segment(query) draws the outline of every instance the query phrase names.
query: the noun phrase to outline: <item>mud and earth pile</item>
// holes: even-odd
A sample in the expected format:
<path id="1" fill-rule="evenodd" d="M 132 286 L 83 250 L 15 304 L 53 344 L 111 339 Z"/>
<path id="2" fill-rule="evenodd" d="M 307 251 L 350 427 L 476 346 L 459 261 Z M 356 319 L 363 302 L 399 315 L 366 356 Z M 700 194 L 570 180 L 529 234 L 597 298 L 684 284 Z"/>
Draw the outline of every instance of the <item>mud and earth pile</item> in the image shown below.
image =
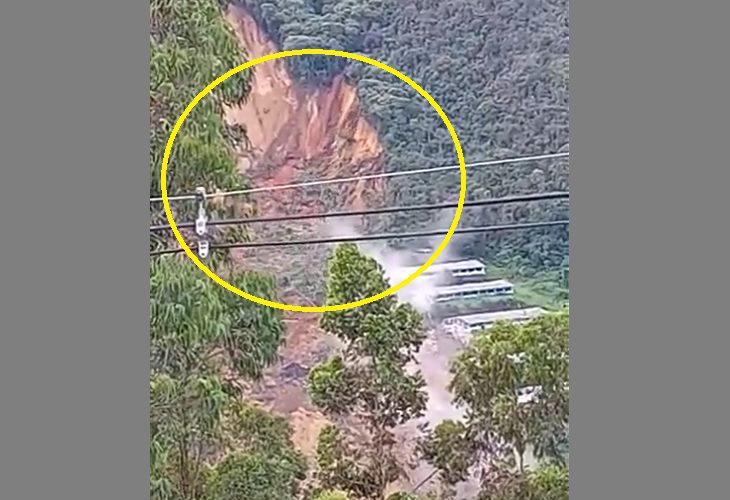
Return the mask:
<path id="1" fill-rule="evenodd" d="M 363 115 L 356 89 L 342 78 L 336 78 L 330 85 L 320 88 L 306 88 L 294 81 L 282 59 L 255 66 L 249 95 L 244 104 L 226 109 L 226 120 L 245 129 L 247 142 L 238 160 L 239 168 L 255 187 L 260 187 L 381 172 L 383 150 L 376 131 Z M 304 383 L 309 369 L 332 351 L 338 343 L 318 328 L 319 315 L 286 312 L 287 337 L 278 363 L 270 368 L 260 382 L 246 386 L 246 393 L 272 411 L 288 417 L 292 425 L 297 446 L 308 455 L 314 453 L 318 433 L 328 420 L 309 404 Z M 334 194 L 323 189 L 297 189 L 258 193 L 254 200 L 261 216 L 325 212 L 336 204 L 339 210 L 375 207 L 383 197 L 382 181 L 371 180 L 335 186 Z M 271 272 L 279 277 L 283 302 L 312 305 L 313 296 L 294 282 L 292 276 L 305 276 L 322 281 L 327 248 L 310 246 L 237 252 L 235 257 L 239 265 Z M 249 59 L 276 52 L 278 48 L 260 28 L 250 14 L 240 7 L 230 6 L 228 19 Z M 321 236 L 327 229 L 320 220 L 294 223 L 257 225 L 251 230 L 256 240 L 306 238 Z"/>

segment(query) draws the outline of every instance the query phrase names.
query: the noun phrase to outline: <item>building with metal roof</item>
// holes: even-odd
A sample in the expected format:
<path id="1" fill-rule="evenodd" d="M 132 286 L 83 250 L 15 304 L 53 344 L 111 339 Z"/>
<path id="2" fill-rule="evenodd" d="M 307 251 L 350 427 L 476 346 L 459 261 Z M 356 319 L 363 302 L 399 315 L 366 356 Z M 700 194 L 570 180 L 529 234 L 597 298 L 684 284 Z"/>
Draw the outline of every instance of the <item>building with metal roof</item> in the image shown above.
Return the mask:
<path id="1" fill-rule="evenodd" d="M 449 333 L 458 339 L 464 341 L 474 331 L 491 327 L 496 321 L 507 321 L 522 322 L 531 320 L 546 313 L 544 309 L 537 307 L 509 310 L 486 313 L 479 313 L 448 318 L 442 321 L 442 327 Z"/>
<path id="2" fill-rule="evenodd" d="M 434 299 L 438 302 L 444 302 L 454 300 L 483 297 L 509 296 L 514 294 L 514 287 L 512 283 L 506 280 L 496 280 L 472 283 L 467 283 L 456 285 L 442 286 L 436 287 Z"/>
<path id="3" fill-rule="evenodd" d="M 486 265 L 479 260 L 473 259 L 466 260 L 440 263 L 435 263 L 430 266 L 424 271 L 423 275 L 434 275 L 447 273 L 454 277 L 461 277 L 486 275 Z M 411 274 L 417 270 L 419 266 L 409 266 L 404 270 L 407 274 Z"/>

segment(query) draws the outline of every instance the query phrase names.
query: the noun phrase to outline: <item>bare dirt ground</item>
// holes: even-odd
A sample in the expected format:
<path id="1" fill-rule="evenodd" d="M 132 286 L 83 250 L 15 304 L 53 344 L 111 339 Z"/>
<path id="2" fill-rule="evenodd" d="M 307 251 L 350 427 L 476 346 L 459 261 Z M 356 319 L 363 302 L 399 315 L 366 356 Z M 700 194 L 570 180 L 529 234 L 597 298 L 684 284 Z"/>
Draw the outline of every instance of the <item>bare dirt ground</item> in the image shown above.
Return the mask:
<path id="1" fill-rule="evenodd" d="M 275 61 L 257 66 L 248 100 L 242 106 L 228 109 L 227 120 L 245 127 L 250 144 L 247 153 L 239 157 L 239 166 L 256 187 L 277 185 L 310 180 L 381 172 L 383 150 L 377 133 L 361 112 L 356 90 L 343 79 L 336 79 L 330 87 L 317 90 L 298 88 L 282 61 Z M 279 361 L 268 369 L 260 382 L 247 384 L 244 394 L 275 413 L 286 417 L 292 426 L 294 444 L 311 459 L 316 449 L 317 437 L 328 419 L 313 407 L 306 393 L 305 380 L 311 367 L 323 360 L 337 347 L 337 341 L 318 328 L 319 314 L 286 312 L 286 344 L 281 348 Z M 419 365 L 426 380 L 429 399 L 426 416 L 397 430 L 403 459 L 412 457 L 422 424 L 435 424 L 446 418 L 458 418 L 460 413 L 453 408 L 447 387 L 450 379 L 448 365 L 459 346 L 452 340 L 432 335 L 419 354 Z M 285 277 L 283 301 L 293 304 L 313 305 L 313 291 L 296 289 L 322 277 L 324 265 L 323 246 L 313 249 L 302 247 L 237 252 L 234 257 L 240 266 L 276 273 L 280 281 Z M 325 207 L 325 197 L 334 195 L 319 191 L 283 190 L 257 196 L 255 201 L 261 215 L 267 216 L 294 213 L 320 213 Z M 249 57 L 257 57 L 278 50 L 244 9 L 233 8 L 228 17 Z M 357 182 L 335 190 L 343 208 L 360 209 L 376 205 L 383 196 L 384 186 L 381 181 Z M 320 221 L 273 228 L 254 226 L 252 232 L 257 239 L 278 240 L 321 236 Z M 393 487 L 409 490 L 432 475 L 432 469 L 423 464 L 415 464 L 407 479 Z M 357 436 L 360 430 L 354 422 L 346 425 L 351 435 Z M 432 482 L 423 484 L 422 489 L 427 490 Z"/>

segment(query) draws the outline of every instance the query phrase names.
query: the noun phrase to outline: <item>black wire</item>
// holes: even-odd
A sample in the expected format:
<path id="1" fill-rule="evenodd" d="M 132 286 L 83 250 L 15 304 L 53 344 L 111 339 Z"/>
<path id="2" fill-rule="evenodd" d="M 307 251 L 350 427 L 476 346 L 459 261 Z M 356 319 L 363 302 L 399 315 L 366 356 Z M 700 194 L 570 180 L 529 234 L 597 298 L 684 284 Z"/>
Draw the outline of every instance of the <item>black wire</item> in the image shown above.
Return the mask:
<path id="1" fill-rule="evenodd" d="M 455 208 L 459 205 L 454 202 L 449 203 L 399 206 L 365 210 L 293 215 L 238 219 L 229 219 L 209 221 L 208 226 L 244 225 L 252 223 L 271 222 L 325 218 L 372 215 L 399 212 L 406 212 Z M 466 201 L 463 206 L 469 207 L 514 203 L 560 199 L 568 199 L 570 194 L 566 191 L 511 196 L 499 198 Z M 170 225 L 154 225 L 149 228 L 152 232 L 171 230 Z M 195 222 L 185 222 L 177 225 L 178 228 L 195 228 Z"/>
<path id="2" fill-rule="evenodd" d="M 446 234 L 446 230 L 404 233 L 377 234 L 349 237 L 326 238 L 322 239 L 278 241 L 261 242 L 229 243 L 209 246 L 211 250 L 242 248 L 293 246 L 329 243 L 338 243 L 364 241 L 435 236 Z M 532 229 L 546 227 L 564 226 L 569 224 L 569 220 L 524 223 L 456 229 L 454 234 L 466 234 L 482 232 L 491 232 L 511 230 Z M 149 256 L 156 256 L 183 252 L 182 248 L 168 249 L 151 252 Z"/>
<path id="3" fill-rule="evenodd" d="M 383 178 L 388 178 L 421 174 L 426 174 L 461 169 L 460 165 L 445 165 L 433 168 L 429 168 L 400 171 L 384 172 L 359 176 L 328 179 L 299 183 L 252 188 L 221 193 L 209 193 L 210 197 L 228 196 L 267 192 L 289 189 L 328 185 L 372 179 Z M 463 165 L 468 169 L 479 167 L 502 165 L 568 157 L 569 152 L 560 152 L 495 160 L 489 160 L 467 163 Z M 168 201 L 196 200 L 196 194 L 168 196 Z M 150 203 L 164 201 L 160 196 L 156 198 L 150 198 Z"/>

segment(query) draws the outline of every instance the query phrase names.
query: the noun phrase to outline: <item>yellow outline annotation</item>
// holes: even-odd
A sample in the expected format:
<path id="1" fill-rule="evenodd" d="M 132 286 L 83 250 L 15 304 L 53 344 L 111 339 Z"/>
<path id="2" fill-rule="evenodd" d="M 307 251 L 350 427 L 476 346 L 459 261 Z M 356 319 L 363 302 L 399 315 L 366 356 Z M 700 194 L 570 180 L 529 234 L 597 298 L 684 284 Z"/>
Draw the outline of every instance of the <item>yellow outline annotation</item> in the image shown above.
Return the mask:
<path id="1" fill-rule="evenodd" d="M 425 90 L 409 77 L 397 70 L 383 63 L 363 55 L 336 50 L 310 48 L 284 51 L 266 55 L 246 62 L 228 71 L 213 81 L 191 101 L 176 122 L 167 141 L 162 161 L 161 172 L 161 194 L 165 212 L 173 233 L 184 252 L 209 278 L 226 289 L 240 296 L 256 303 L 278 309 L 291 311 L 320 313 L 346 310 L 377 301 L 400 290 L 418 277 L 434 262 L 447 246 L 457 227 L 461 216 L 466 192 L 466 170 L 465 161 L 458 137 L 450 121 L 440 106 Z M 217 86 L 237 73 L 265 62 L 301 55 L 320 55 L 347 58 L 375 66 L 395 76 L 414 89 L 431 104 L 445 124 L 454 143 L 460 167 L 460 190 L 458 202 L 454 217 L 446 235 L 429 259 L 412 274 L 399 283 L 378 294 L 349 303 L 320 306 L 303 306 L 286 304 L 268 300 L 254 296 L 232 285 L 218 276 L 198 258 L 183 239 L 174 221 L 168 198 L 166 176 L 172 148 L 176 137 L 186 118 L 200 101 Z"/>

